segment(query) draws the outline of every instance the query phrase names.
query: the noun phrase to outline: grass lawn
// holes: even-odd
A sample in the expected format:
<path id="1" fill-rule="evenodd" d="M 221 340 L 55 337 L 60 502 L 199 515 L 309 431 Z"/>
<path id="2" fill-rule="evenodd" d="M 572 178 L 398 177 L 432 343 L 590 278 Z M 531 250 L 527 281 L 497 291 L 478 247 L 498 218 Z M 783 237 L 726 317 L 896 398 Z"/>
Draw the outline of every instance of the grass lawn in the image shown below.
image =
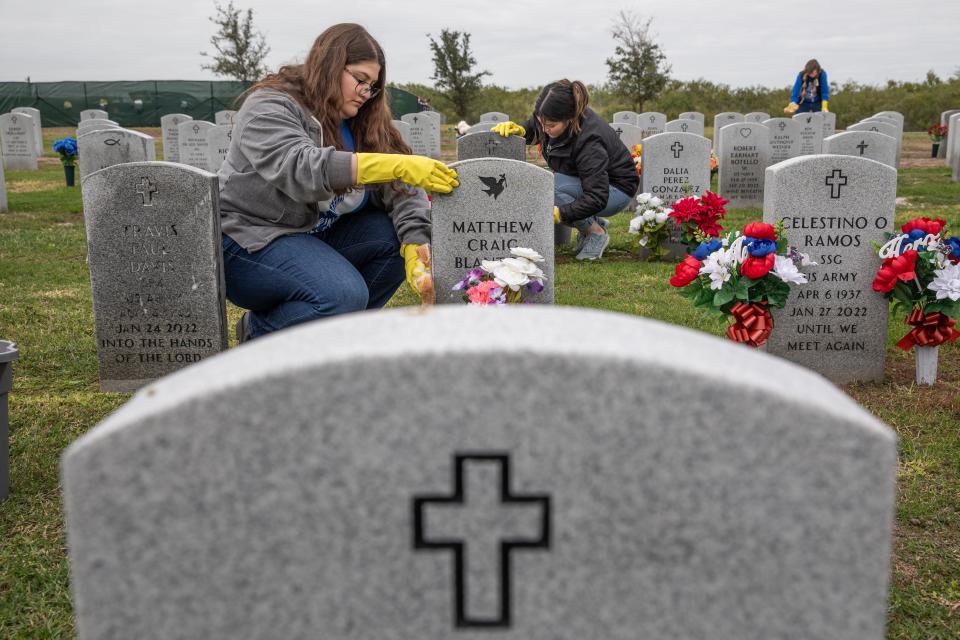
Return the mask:
<path id="1" fill-rule="evenodd" d="M 58 472 L 59 456 L 64 447 L 126 401 L 128 395 L 99 393 L 80 188 L 65 188 L 60 165 L 50 149 L 53 139 L 74 134 L 69 129 L 48 129 L 44 131 L 46 153 L 37 172 L 8 171 L 6 175 L 10 213 L 0 214 L 0 339 L 15 340 L 22 356 L 14 368 L 14 388 L 10 395 L 12 495 L 0 507 L 0 638 L 65 638 L 74 636 Z M 899 434 L 899 482 L 888 634 L 889 639 L 954 639 L 960 637 L 960 349 L 957 344 L 940 347 L 940 383 L 931 389 L 913 385 L 913 358 L 893 346 L 906 330 L 901 317 L 891 317 L 886 365 L 887 379 L 882 383 L 848 385 L 844 390 Z M 611 244 L 602 262 L 585 264 L 574 261 L 571 247 L 557 250 L 556 302 L 646 316 L 721 336 L 725 326 L 696 310 L 666 283 L 673 265 L 641 263 L 636 258 L 637 237 L 626 234 L 628 215 L 613 218 Z M 952 182 L 942 162 L 929 160 L 929 143 L 922 134 L 907 134 L 898 188 L 897 224 L 919 215 L 946 217 L 960 231 L 960 184 Z M 731 213 L 727 227 L 737 227 L 760 216 L 759 209 Z M 415 297 L 403 287 L 389 304 L 393 306 L 416 304 Z M 456 152 L 449 126 L 444 130 L 444 155 L 449 161 Z M 231 327 L 240 310 L 228 305 Z M 143 130 L 158 138 L 159 153 L 159 129 Z"/>

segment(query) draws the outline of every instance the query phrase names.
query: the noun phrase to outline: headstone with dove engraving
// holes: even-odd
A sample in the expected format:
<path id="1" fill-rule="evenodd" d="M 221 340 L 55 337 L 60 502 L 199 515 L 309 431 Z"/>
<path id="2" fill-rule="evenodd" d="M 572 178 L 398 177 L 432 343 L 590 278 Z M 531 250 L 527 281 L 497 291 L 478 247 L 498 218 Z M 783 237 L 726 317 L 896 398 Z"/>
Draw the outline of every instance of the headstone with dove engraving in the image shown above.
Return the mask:
<path id="1" fill-rule="evenodd" d="M 793 115 L 793 120 L 799 125 L 800 145 L 799 155 L 809 155 L 820 154 L 822 151 L 823 129 L 823 121 L 821 113 L 817 112 L 811 112 Z"/>
<path id="2" fill-rule="evenodd" d="M 705 117 L 703 113 L 699 112 L 683 112 L 678 115 L 678 119 L 690 119 L 699 121 L 701 124 L 705 124 Z"/>
<path id="3" fill-rule="evenodd" d="M 896 169 L 896 141 L 891 137 L 883 133 L 872 131 L 844 131 L 824 139 L 823 146 L 823 154 L 847 155 L 866 158 L 880 162 Z"/>
<path id="4" fill-rule="evenodd" d="M 769 135 L 771 154 L 770 163 L 774 164 L 798 156 L 800 149 L 800 128 L 797 122 L 790 118 L 778 117 L 762 122 L 770 131 Z"/>
<path id="5" fill-rule="evenodd" d="M 744 115 L 744 122 L 750 122 L 762 124 L 766 121 L 770 119 L 770 114 L 763 112 L 751 112 Z"/>
<path id="6" fill-rule="evenodd" d="M 701 136 L 704 136 L 704 126 L 702 122 L 690 119 L 679 119 L 666 122 L 665 132 L 689 133 Z"/>
<path id="7" fill-rule="evenodd" d="M 238 111 L 234 110 L 222 110 L 215 113 L 214 119 L 214 123 L 219 126 L 222 125 L 228 125 L 233 126 L 235 123 L 235 119 Z"/>
<path id="8" fill-rule="evenodd" d="M 895 169 L 871 159 L 837 155 L 817 155 L 796 158 L 774 165 L 767 170 L 763 221 L 770 223 L 782 218 L 789 243 L 810 256 L 817 266 L 805 268 L 811 282 L 792 288 L 786 307 L 773 312 L 774 328 L 766 351 L 817 371 L 839 385 L 855 381 L 883 380 L 886 349 L 888 302 L 872 289 L 873 277 L 881 264 L 873 243 L 882 244 L 885 240 L 884 233 L 893 231 L 897 173 Z"/>
<path id="9" fill-rule="evenodd" d="M 515 640 L 677 638 L 882 640 L 886 625 L 897 473 L 896 437 L 888 427 L 823 378 L 789 363 L 695 331 L 632 316 L 579 308 L 523 305 L 490 310 L 459 306 L 353 314 L 280 331 L 152 384 L 68 447 L 61 464 L 71 581 L 78 639 L 303 638 L 410 640 L 482 639 Z M 570 331 L 592 327 L 590 340 L 571 340 Z"/>
<path id="10" fill-rule="evenodd" d="M 109 112 L 99 109 L 87 109 L 79 112 L 80 120 L 81 122 L 86 120 L 93 119 L 109 119 Z"/>
<path id="11" fill-rule="evenodd" d="M 546 261 L 540 265 L 546 275 L 543 291 L 535 295 L 524 294 L 524 299 L 536 303 L 552 303 L 554 299 L 554 178 L 551 172 L 526 162 L 495 158 L 481 158 L 454 163 L 450 166 L 457 171 L 460 186 L 449 194 L 434 194 L 432 201 L 432 252 L 434 284 L 438 303 L 461 303 L 464 292 L 451 289 L 464 278 L 468 270 L 479 267 L 482 260 L 496 260 L 509 257 L 511 248 L 527 247 L 539 253 Z"/>
<path id="12" fill-rule="evenodd" d="M 22 113 L 5 113 L 0 116 L 0 153 L 2 153 L 4 165 L 7 170 L 21 170 L 34 171 L 38 169 L 38 156 L 36 146 L 36 136 L 32 116 Z"/>
<path id="13" fill-rule="evenodd" d="M 510 119 L 509 115 L 505 113 L 499 112 L 488 112 L 480 115 L 480 122 L 488 122 L 499 123 L 509 121 Z"/>
<path id="14" fill-rule="evenodd" d="M 192 167 L 164 162 L 118 164 L 92 173 L 83 180 L 83 197 L 101 387 L 105 391 L 131 391 L 153 380 L 226 349 L 227 341 L 219 208 L 219 187 L 216 175 Z"/>
<path id="15" fill-rule="evenodd" d="M 217 125 L 207 130 L 207 153 L 209 160 L 208 170 L 214 173 L 218 172 L 227 156 L 232 139 L 234 125 L 227 124 L 225 125 Z"/>
<path id="16" fill-rule="evenodd" d="M 181 122 L 178 126 L 178 162 L 204 170 L 209 170 L 210 164 L 208 136 L 208 131 L 217 126 L 210 122 L 195 120 Z"/>
<path id="17" fill-rule="evenodd" d="M 410 146 L 414 154 L 427 156 L 439 160 L 441 151 L 439 122 L 431 116 L 426 116 L 418 112 L 402 115 L 401 120 L 410 124 Z"/>
<path id="18" fill-rule="evenodd" d="M 770 163 L 770 130 L 762 124 L 751 122 L 740 122 L 721 128 L 718 187 L 720 196 L 729 200 L 728 209 L 759 207 L 763 206 L 765 170 Z"/>
<path id="19" fill-rule="evenodd" d="M 486 131 L 477 133 L 469 133 L 457 139 L 457 160 L 462 161 L 477 158 L 503 158 L 522 161 L 526 160 L 526 143 L 524 138 L 516 135 L 504 137 L 495 132 Z"/>
<path id="20" fill-rule="evenodd" d="M 836 114 L 832 112 L 821 112 L 823 120 L 823 138 L 834 135 L 836 132 Z"/>
<path id="21" fill-rule="evenodd" d="M 710 157 L 711 145 L 709 139 L 692 133 L 666 132 L 644 139 L 642 157 L 641 192 L 648 193 L 660 198 L 667 207 L 671 206 L 676 200 L 689 196 L 701 197 L 710 187 Z"/>
<path id="22" fill-rule="evenodd" d="M 143 133 L 125 129 L 105 129 L 87 133 L 78 137 L 79 163 L 79 171 L 82 180 L 99 170 L 111 166 L 124 163 L 152 161 L 156 160 L 155 139 Z"/>
<path id="23" fill-rule="evenodd" d="M 42 132 L 42 117 L 39 109 L 32 107 L 17 107 L 12 109 L 10 113 L 24 113 L 32 117 L 36 142 L 36 155 L 39 157 L 43 155 L 44 151 Z"/>
<path id="24" fill-rule="evenodd" d="M 632 111 L 620 111 L 613 114 L 612 122 L 616 124 L 619 123 L 627 123 L 636 126 L 638 125 L 638 118 L 640 114 Z"/>
<path id="25" fill-rule="evenodd" d="M 192 116 L 180 113 L 174 113 L 165 115 L 161 117 L 161 123 L 163 156 L 164 160 L 170 162 L 179 162 L 179 125 L 184 122 L 193 120 Z"/>
<path id="26" fill-rule="evenodd" d="M 637 125 L 641 128 L 644 138 L 659 134 L 665 132 L 667 118 L 664 114 L 657 112 L 645 112 L 638 115 L 638 120 Z"/>

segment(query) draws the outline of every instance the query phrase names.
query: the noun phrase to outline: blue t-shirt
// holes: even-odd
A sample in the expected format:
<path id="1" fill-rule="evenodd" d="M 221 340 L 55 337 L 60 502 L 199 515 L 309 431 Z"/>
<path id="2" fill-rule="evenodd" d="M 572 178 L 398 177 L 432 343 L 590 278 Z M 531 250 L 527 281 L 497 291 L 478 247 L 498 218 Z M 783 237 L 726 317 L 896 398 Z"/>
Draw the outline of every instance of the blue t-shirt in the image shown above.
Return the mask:
<path id="1" fill-rule="evenodd" d="M 330 228 L 340 216 L 362 210 L 368 204 L 369 196 L 366 186 L 361 191 L 348 193 L 336 196 L 330 201 L 319 203 L 320 213 L 320 219 L 310 233 L 321 233 Z M 349 121 L 343 119 L 340 126 L 340 131 L 345 151 L 355 152 L 355 143 L 349 127 Z"/>

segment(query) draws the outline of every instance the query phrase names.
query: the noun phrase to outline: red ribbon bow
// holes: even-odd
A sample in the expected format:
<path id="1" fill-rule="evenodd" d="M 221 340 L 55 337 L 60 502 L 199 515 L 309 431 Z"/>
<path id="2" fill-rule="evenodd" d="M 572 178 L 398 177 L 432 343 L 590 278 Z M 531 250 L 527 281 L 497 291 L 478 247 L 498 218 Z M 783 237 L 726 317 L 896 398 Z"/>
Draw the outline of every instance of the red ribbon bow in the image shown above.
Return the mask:
<path id="1" fill-rule="evenodd" d="M 730 313 L 735 319 L 735 323 L 729 327 L 726 334 L 729 339 L 733 341 L 746 344 L 752 347 L 760 347 L 766 342 L 773 330 L 773 319 L 765 303 L 748 303 L 738 302 L 730 308 Z"/>
<path id="2" fill-rule="evenodd" d="M 908 351 L 914 346 L 938 346 L 948 341 L 956 341 L 960 336 L 960 332 L 954 328 L 956 321 L 940 312 L 936 312 L 925 314 L 919 309 L 914 309 L 906 319 L 906 323 L 915 327 L 898 342 L 897 346 L 903 350 Z"/>

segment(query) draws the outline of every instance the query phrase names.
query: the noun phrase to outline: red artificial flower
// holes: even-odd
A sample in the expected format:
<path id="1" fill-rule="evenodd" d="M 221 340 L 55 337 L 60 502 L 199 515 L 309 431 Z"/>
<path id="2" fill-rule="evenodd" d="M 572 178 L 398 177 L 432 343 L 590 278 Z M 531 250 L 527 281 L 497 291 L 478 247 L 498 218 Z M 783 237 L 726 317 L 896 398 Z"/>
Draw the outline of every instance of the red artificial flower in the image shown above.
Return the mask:
<path id="1" fill-rule="evenodd" d="M 695 197 L 691 196 L 676 201 L 672 206 L 672 212 L 668 215 L 679 223 L 688 221 L 694 217 L 700 210 L 700 203 Z"/>
<path id="2" fill-rule="evenodd" d="M 907 282 L 916 278 L 915 268 L 918 255 L 916 250 L 911 249 L 896 257 L 885 259 L 875 278 L 873 285 L 873 290 L 884 293 L 892 291 L 898 280 Z"/>
<path id="3" fill-rule="evenodd" d="M 720 217 L 724 216 L 726 213 L 724 206 L 730 202 L 730 200 L 722 198 L 719 195 L 707 190 L 701 199 L 702 204 L 718 213 Z"/>
<path id="4" fill-rule="evenodd" d="M 775 266 L 775 254 L 771 253 L 763 257 L 758 257 L 749 256 L 745 259 L 740 268 L 741 275 L 752 279 L 758 279 L 764 277 Z"/>
<path id="5" fill-rule="evenodd" d="M 699 271 L 703 263 L 691 255 L 687 255 L 684 261 L 676 265 L 675 270 L 675 275 L 670 278 L 669 282 L 672 286 L 680 288 L 684 287 L 692 282 L 699 275 Z"/>
<path id="6" fill-rule="evenodd" d="M 746 225 L 743 232 L 744 236 L 752 238 L 776 241 L 776 234 L 774 226 L 772 225 L 760 222 L 753 222 Z"/>
<path id="7" fill-rule="evenodd" d="M 902 233 L 909 233 L 913 230 L 918 229 L 928 234 L 937 235 L 947 223 L 945 219 L 933 219 L 926 217 L 912 219 L 902 226 Z"/>

